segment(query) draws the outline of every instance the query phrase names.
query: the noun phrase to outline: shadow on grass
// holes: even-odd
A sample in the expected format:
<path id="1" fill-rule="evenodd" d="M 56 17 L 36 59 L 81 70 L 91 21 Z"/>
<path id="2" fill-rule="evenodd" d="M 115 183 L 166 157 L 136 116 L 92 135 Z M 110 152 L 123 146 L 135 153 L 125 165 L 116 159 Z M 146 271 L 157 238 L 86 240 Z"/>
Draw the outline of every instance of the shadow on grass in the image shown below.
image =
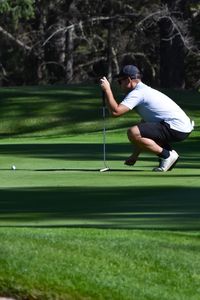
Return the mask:
<path id="1" fill-rule="evenodd" d="M 48 226 L 55 227 L 59 226 L 70 227 L 86 227 L 119 228 L 171 229 L 200 230 L 200 203 L 199 199 L 200 187 L 185 188 L 182 186 L 144 186 L 143 188 L 135 186 L 127 187 L 120 187 L 120 180 L 118 187 L 86 187 L 78 186 L 74 187 L 28 188 L 22 188 L 0 189 L 0 226 Z M 0 145 L 0 154 L 47 159 L 59 159 L 68 161 L 93 160 L 102 160 L 102 144 L 58 144 L 4 144 Z M 184 154 L 181 159 L 182 163 L 178 164 L 177 168 L 189 168 L 194 169 L 199 168 L 199 138 L 192 137 L 186 141 L 177 145 L 177 150 Z M 128 150 L 128 144 L 108 144 L 108 160 L 122 160 L 124 155 Z M 185 176 L 192 178 L 200 175 L 196 174 L 189 174 L 185 175 L 184 172 L 180 174 L 162 174 L 161 176 L 169 176 L 182 177 L 185 181 Z M 151 160 L 151 157 L 141 157 L 142 160 Z M 44 171 L 52 171 L 57 170 L 50 167 Z M 74 169 L 62 169 L 67 172 L 74 171 Z M 88 169 L 75 169 L 78 171 L 88 171 Z M 34 171 L 43 171 L 43 169 L 37 169 Z M 150 175 L 144 175 L 145 179 Z M 139 176 L 143 176 L 142 171 Z M 154 174 L 155 177 L 160 175 Z"/>
<path id="2" fill-rule="evenodd" d="M 22 188 L 4 189 L 0 190 L 0 226 L 19 226 L 78 227 L 126 228 L 132 228 L 182 230 L 196 230 L 200 229 L 200 203 L 199 198 L 200 188 L 166 187 L 132 187 L 121 187 L 117 188 L 107 187 L 78 187 L 74 188 L 70 187 L 56 188 Z"/>
<path id="3" fill-rule="evenodd" d="M 90 85 L 81 84 L 77 85 L 73 85 L 34 87 L 2 88 L 0 91 L 0 104 L 1 130 L 0 135 L 3 137 L 17 136 L 23 134 L 28 134 L 32 136 L 40 136 L 46 134 L 50 136 L 57 134 L 75 134 L 100 131 L 102 126 L 102 109 L 101 90 L 98 84 Z M 179 91 L 168 90 L 164 91 L 168 94 L 184 108 L 189 109 L 195 115 L 195 119 L 199 117 L 199 93 L 194 91 Z M 134 114 L 131 116 L 128 114 L 116 122 L 108 122 L 107 128 L 116 129 L 120 127 L 129 127 L 134 121 L 138 121 L 138 116 Z M 117 87 L 115 95 L 121 99 L 121 93 Z"/>
<path id="4" fill-rule="evenodd" d="M 73 161 L 78 160 L 98 160 L 102 158 L 103 146 L 101 143 L 52 143 L 54 144 L 46 143 L 42 143 L 34 144 L 28 143 L 30 144 L 0 144 L 0 155 L 18 155 L 22 156 L 27 157 L 54 159 L 69 160 Z M 200 138 L 194 137 L 180 143 L 175 144 L 175 148 L 180 154 L 181 160 L 186 162 L 189 161 L 191 167 L 197 167 L 198 163 L 200 159 L 199 148 Z M 114 143 L 106 145 L 107 155 L 108 160 L 121 160 L 125 158 L 127 152 L 131 153 L 133 146 L 128 143 Z M 142 157 L 143 160 L 152 160 L 152 157 Z"/>
<path id="5" fill-rule="evenodd" d="M 89 86 L 77 85 L 71 86 L 53 87 L 20 88 L 3 89 L 0 90 L 0 115 L 1 121 L 0 138 L 13 137 L 25 134 L 28 134 L 35 137 L 44 135 L 51 136 L 57 134 L 77 134 L 91 132 L 100 131 L 102 127 L 102 105 L 101 92 L 99 85 Z M 112 121 L 112 128 L 118 128 L 117 122 L 114 126 Z M 123 124 L 128 126 L 128 122 L 126 119 Z M 106 111 L 106 116 L 108 116 L 108 111 Z"/>

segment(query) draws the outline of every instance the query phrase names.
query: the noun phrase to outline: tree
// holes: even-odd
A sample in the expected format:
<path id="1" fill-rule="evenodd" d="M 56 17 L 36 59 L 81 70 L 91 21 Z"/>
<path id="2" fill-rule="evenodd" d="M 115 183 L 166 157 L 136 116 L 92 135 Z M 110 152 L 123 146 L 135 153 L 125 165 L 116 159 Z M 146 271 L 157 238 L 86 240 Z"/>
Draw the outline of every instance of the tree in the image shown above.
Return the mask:
<path id="1" fill-rule="evenodd" d="M 31 50 L 31 47 L 29 43 L 30 40 L 28 35 L 23 35 L 23 31 L 24 29 L 21 25 L 21 20 L 24 20 L 25 22 L 34 16 L 34 11 L 33 0 L 19 0 L 17 1 L 5 0 L 0 2 L 0 20 L 1 24 L 0 29 L 1 40 L 0 41 L 0 60 L 2 67 L 4 71 L 4 75 L 1 81 L 6 84 L 12 84 L 23 83 L 20 79 L 20 74 L 22 73 L 24 61 L 23 60 L 26 56 Z M 15 72 L 12 71 L 14 67 Z"/>
<path id="2" fill-rule="evenodd" d="M 2 84 L 38 84 L 92 80 L 98 77 L 97 73 L 107 73 L 110 78 L 119 71 L 119 67 L 125 63 L 135 63 L 143 72 L 145 81 L 156 85 L 160 84 L 165 87 L 184 87 L 185 79 L 188 87 L 196 83 L 199 79 L 198 69 L 195 74 L 190 68 L 194 63 L 199 54 L 199 43 L 196 48 L 191 39 L 193 35 L 194 41 L 199 39 L 198 30 L 199 8 L 194 4 L 195 0 L 173 0 L 150 0 L 137 1 L 127 0 L 123 1 L 119 0 L 99 0 L 95 1 L 91 0 L 52 0 L 48 1 L 38 0 L 5 0 L 0 2 L 0 56 Z M 185 76 L 185 72 L 192 74 L 191 80 L 186 80 L 190 76 Z"/>
<path id="3" fill-rule="evenodd" d="M 190 23 L 190 30 L 191 34 L 193 37 L 193 43 L 195 46 L 188 54 L 186 60 L 185 67 L 187 76 L 186 77 L 186 87 L 189 87 L 200 88 L 200 36 L 200 5 L 199 1 L 190 1 L 190 6 L 189 4 L 190 9 L 190 13 L 189 17 Z"/>
<path id="4" fill-rule="evenodd" d="M 168 15 L 163 17 L 159 22 L 160 28 L 160 80 L 161 86 L 167 88 L 171 87 L 178 88 L 185 88 L 184 62 L 186 50 L 184 46 L 186 38 L 186 30 L 184 33 L 184 19 L 187 19 L 188 12 L 188 8 L 187 1 L 183 0 L 178 1 L 166 0 L 162 0 L 162 4 L 167 5 Z"/>

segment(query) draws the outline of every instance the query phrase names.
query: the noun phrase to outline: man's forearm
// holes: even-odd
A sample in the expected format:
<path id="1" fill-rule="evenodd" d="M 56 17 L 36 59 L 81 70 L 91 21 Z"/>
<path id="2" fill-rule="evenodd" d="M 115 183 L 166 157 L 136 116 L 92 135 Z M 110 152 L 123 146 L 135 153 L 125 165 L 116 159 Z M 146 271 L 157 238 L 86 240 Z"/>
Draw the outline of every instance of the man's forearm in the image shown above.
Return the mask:
<path id="1" fill-rule="evenodd" d="M 102 89 L 105 93 L 107 105 L 112 115 L 113 116 L 117 117 L 129 111 L 129 108 L 123 105 L 119 104 L 118 104 L 113 95 L 110 85 L 109 81 L 105 78 L 107 77 L 103 77 L 100 82 L 101 82 L 101 85 Z"/>
<path id="2" fill-rule="evenodd" d="M 105 90 L 106 100 L 107 98 L 107 104 L 109 109 L 112 114 L 117 113 L 118 104 L 115 99 L 111 90 L 112 89 L 109 89 Z"/>

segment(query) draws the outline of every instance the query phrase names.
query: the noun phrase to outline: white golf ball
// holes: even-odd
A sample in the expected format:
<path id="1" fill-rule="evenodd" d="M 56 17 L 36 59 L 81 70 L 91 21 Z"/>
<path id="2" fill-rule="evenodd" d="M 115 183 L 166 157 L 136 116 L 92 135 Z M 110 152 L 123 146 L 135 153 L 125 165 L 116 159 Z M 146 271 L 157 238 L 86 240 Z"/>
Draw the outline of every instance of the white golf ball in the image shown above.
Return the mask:
<path id="1" fill-rule="evenodd" d="M 11 169 L 14 170 L 16 170 L 16 166 L 14 165 L 12 165 Z"/>

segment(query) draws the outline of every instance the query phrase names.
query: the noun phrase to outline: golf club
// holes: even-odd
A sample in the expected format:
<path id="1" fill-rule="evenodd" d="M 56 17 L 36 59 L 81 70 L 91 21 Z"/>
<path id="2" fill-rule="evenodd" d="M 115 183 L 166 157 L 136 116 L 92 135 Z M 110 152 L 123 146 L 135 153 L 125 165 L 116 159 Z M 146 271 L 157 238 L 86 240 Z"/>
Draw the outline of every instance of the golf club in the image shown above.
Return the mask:
<path id="1" fill-rule="evenodd" d="M 103 121 L 103 160 L 104 168 L 100 169 L 100 172 L 105 172 L 110 170 L 110 169 L 107 164 L 106 159 L 106 104 L 105 97 L 105 93 L 103 90 L 102 95 L 102 105 Z"/>

